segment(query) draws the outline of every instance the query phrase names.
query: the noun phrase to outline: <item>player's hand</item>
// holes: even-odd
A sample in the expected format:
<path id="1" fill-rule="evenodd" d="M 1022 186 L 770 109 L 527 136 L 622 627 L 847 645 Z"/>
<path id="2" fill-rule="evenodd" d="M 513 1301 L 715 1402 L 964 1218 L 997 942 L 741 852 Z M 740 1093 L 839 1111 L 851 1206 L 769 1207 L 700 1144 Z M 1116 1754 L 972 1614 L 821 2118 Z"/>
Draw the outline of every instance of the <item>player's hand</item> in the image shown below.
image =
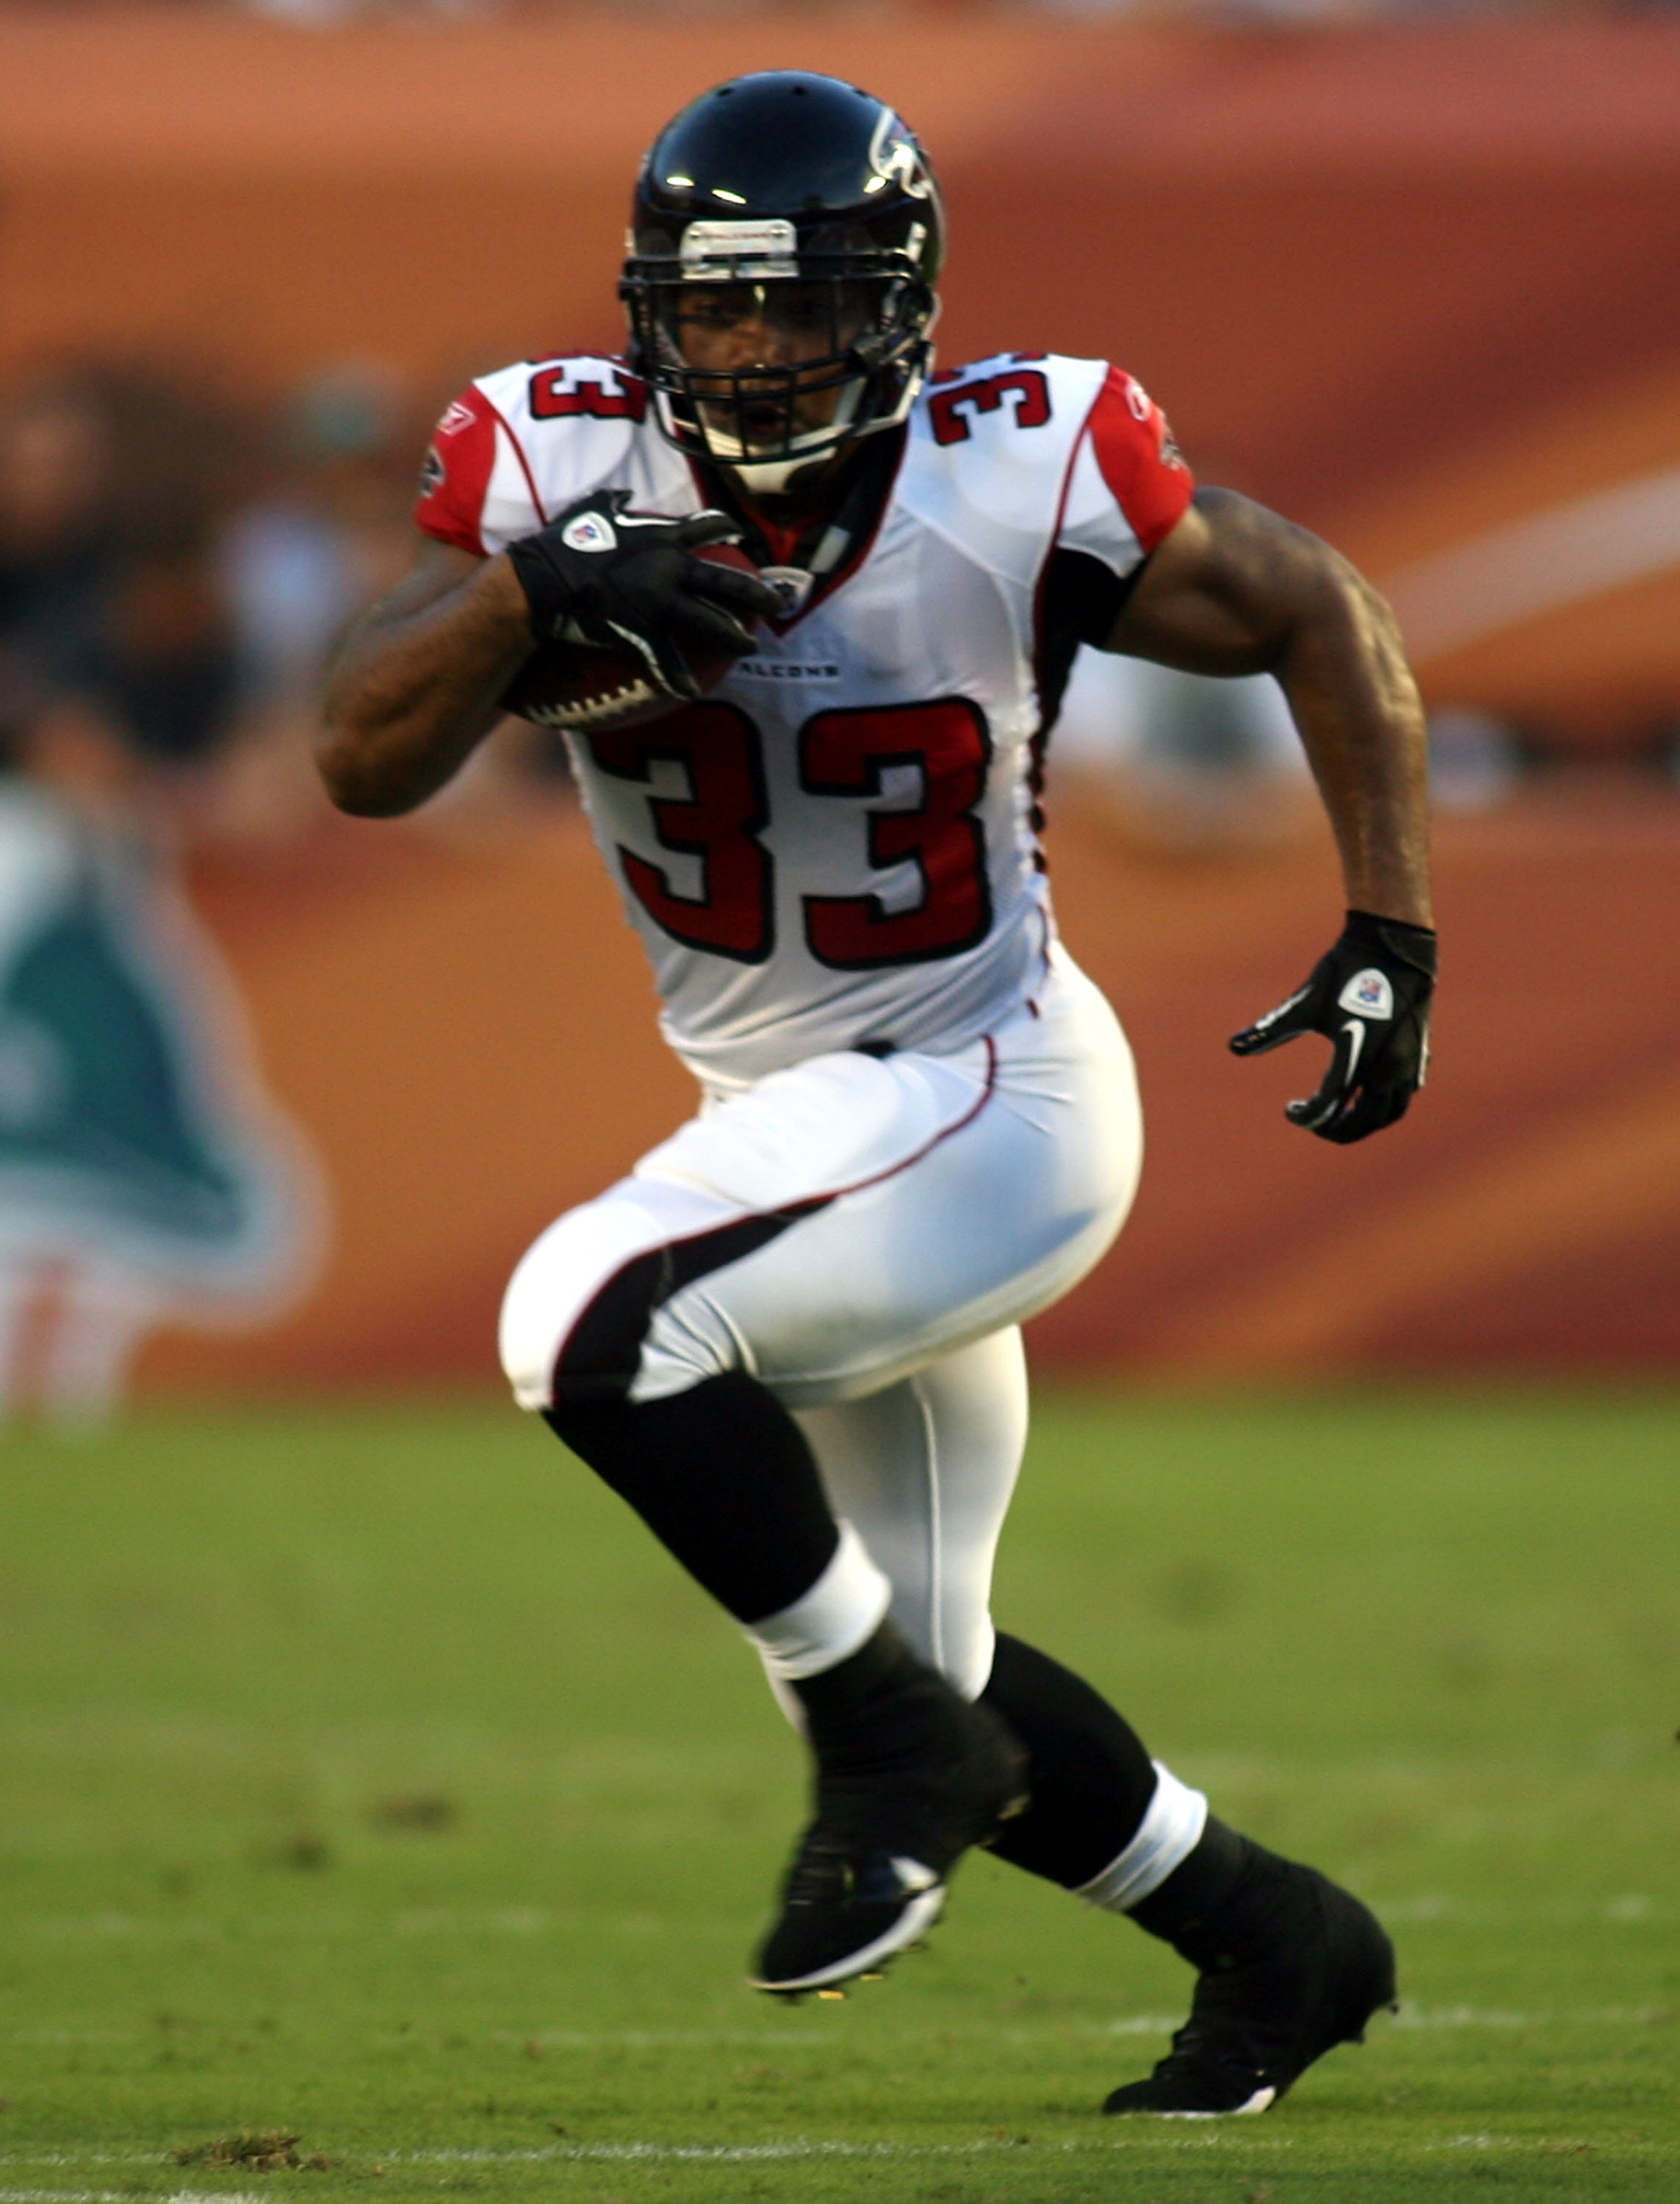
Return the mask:
<path id="1" fill-rule="evenodd" d="M 659 687 L 690 701 L 701 695 L 683 651 L 738 656 L 754 648 L 754 638 L 742 617 L 772 615 L 783 608 L 775 590 L 750 573 L 700 560 L 692 554 L 706 544 L 738 541 L 742 531 L 725 513 L 711 509 L 683 519 L 632 512 L 626 490 L 601 491 L 573 504 L 541 530 L 509 546 L 509 556 L 529 607 L 530 626 L 537 640 L 607 647 L 626 643 L 639 654 Z"/>
<path id="2" fill-rule="evenodd" d="M 1321 1087 L 1310 1099 L 1289 1102 L 1286 1113 L 1292 1122 L 1341 1145 L 1360 1140 L 1400 1118 L 1425 1079 L 1429 1058 L 1429 1012 L 1436 973 L 1436 935 L 1432 929 L 1351 909 L 1344 933 L 1298 991 L 1229 1040 L 1233 1053 L 1256 1056 L 1307 1033 L 1322 1034 L 1335 1043 L 1331 1063 Z"/>

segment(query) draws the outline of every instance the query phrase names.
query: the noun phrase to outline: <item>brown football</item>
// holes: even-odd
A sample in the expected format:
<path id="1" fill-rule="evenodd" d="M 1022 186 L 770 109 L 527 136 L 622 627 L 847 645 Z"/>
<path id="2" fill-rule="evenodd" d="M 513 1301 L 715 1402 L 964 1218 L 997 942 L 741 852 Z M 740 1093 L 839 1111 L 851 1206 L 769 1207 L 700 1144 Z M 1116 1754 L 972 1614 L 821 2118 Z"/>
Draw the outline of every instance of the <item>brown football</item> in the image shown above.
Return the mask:
<path id="1" fill-rule="evenodd" d="M 602 649 L 563 643 L 539 644 L 500 698 L 503 710 L 543 727 L 576 731 L 632 725 L 657 719 L 681 708 L 684 701 L 654 685 L 642 657 L 629 646 Z M 719 684 L 736 661 L 719 651 L 689 657 L 689 669 L 703 694 Z M 703 546 L 692 555 L 754 574 L 759 570 L 736 544 L 724 542 Z"/>

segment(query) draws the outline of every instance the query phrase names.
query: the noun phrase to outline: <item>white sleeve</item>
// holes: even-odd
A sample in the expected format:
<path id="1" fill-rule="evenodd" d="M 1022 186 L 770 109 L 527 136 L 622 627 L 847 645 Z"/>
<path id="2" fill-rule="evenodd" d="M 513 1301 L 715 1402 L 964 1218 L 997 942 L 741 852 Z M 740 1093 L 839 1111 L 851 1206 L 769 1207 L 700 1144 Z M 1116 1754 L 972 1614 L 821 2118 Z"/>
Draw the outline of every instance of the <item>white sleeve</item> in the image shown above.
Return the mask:
<path id="1" fill-rule="evenodd" d="M 1080 435 L 1056 547 L 1082 552 L 1102 560 L 1121 578 L 1131 572 L 1145 556 L 1144 548 L 1099 466 L 1088 427 Z"/>
<path id="2" fill-rule="evenodd" d="M 482 556 L 494 555 L 509 542 L 541 527 L 546 519 L 524 453 L 498 400 L 507 394 L 496 387 L 508 380 L 505 373 L 470 385 L 449 406 L 438 424 L 423 467 L 416 522 L 425 533 Z"/>

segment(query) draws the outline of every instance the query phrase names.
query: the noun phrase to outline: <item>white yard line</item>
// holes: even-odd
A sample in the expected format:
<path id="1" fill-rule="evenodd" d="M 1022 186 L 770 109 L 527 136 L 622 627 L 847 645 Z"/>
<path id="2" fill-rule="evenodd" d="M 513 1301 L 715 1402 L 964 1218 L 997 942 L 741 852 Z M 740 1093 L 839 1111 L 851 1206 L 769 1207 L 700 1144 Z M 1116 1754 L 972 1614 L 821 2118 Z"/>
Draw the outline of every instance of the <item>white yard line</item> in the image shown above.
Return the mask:
<path id="1" fill-rule="evenodd" d="M 411 1909 L 388 1914 L 360 1916 L 345 1912 L 272 1916 L 180 1917 L 109 1911 L 71 1916 L 13 1916 L 4 1925 L 15 1933 L 60 1940 L 186 1942 L 269 1938 L 317 1940 L 381 1934 L 405 1939 L 437 1936 L 518 1938 L 567 1934 L 577 1928 L 642 1938 L 665 1924 L 648 1915 L 588 1915 L 532 1907 L 506 1907 L 482 1911 Z M 1435 1892 L 1370 1900 L 1381 1917 L 1393 1923 L 1567 1927 L 1595 1921 L 1643 1926 L 1675 1918 L 1674 1902 L 1638 1891 L 1582 1901 L 1569 1900 L 1549 1905 L 1511 1906 L 1496 1900 L 1468 1900 Z"/>
<path id="2" fill-rule="evenodd" d="M 657 2161 L 721 2163 L 828 2160 L 945 2159 L 1016 2154 L 1025 2149 L 1064 2154 L 1115 2152 L 1127 2147 L 1123 2138 L 1068 2139 L 1058 2142 L 1021 2137 L 926 2144 L 797 2138 L 762 2143 L 685 2144 L 639 2140 L 596 2144 L 558 2144 L 520 2148 L 358 2149 L 340 2154 L 334 2166 L 360 2171 L 372 2165 L 516 2165 L 575 2163 Z M 0 2190 L 0 2204 L 138 2204 L 133 2192 L 59 2189 Z M 161 2204 L 262 2204 L 246 2191 L 180 2191 L 161 2200 Z M 1221 2138 L 1218 2130 L 1192 2135 L 1155 2134 L 1152 2140 L 1179 2148 L 1214 2147 Z M 91 2153 L 82 2162 L 157 2165 L 160 2154 L 114 2156 Z M 1292 2138 L 1272 2135 L 1259 2138 L 1273 2148 L 1290 2148 Z M 24 2159 L 13 2163 L 42 2163 Z"/>
<path id="3" fill-rule="evenodd" d="M 709 2144 L 637 2140 L 595 2144 L 563 2142 L 525 2148 L 361 2148 L 340 2154 L 339 2163 L 359 2168 L 373 2165 L 502 2165 L 648 2161 L 742 2163 L 847 2160 L 949 2159 L 1008 2154 L 1025 2149 L 1065 2154 L 1111 2154 L 1134 2147 L 1142 2130 L 1118 2136 L 1037 2141 L 1005 2137 L 927 2144 L 798 2138 L 757 2143 Z M 1547 2011 L 1403 2006 L 1394 2024 L 1407 2031 L 1544 2029 L 1573 2026 L 1630 2027 L 1674 2023 L 1675 2009 L 1653 2006 L 1613 2006 Z M 541 2032 L 517 2037 L 550 2048 L 785 2048 L 833 2045 L 828 2031 Z M 967 2042 L 1046 2043 L 1069 2037 L 1098 2040 L 1169 2032 L 1177 2021 L 1168 2015 L 1135 2015 L 1103 2023 L 941 2031 Z M 0 2166 L 21 2169 L 159 2166 L 167 2156 L 157 2150 L 0 2152 Z M 97 2189 L 0 2188 L 0 2204 L 133 2204 L 132 2192 Z M 250 2192 L 180 2190 L 166 2196 L 163 2204 L 262 2204 Z M 1213 2148 L 1228 2130 L 1216 2126 L 1194 2135 L 1171 2135 L 1148 2128 L 1151 2143 L 1180 2149 Z M 1420 2144 L 1427 2149 L 1517 2147 L 1518 2138 L 1464 2136 Z M 1246 2127 L 1242 2142 L 1287 2149 L 1293 2139 Z"/>
<path id="4" fill-rule="evenodd" d="M 0 2204 L 133 2204 L 130 2192 L 103 2190 L 0 2189 Z"/>
<path id="5" fill-rule="evenodd" d="M 739 2144 L 678 2144 L 638 2141 L 616 2143 L 561 2145 L 504 2151 L 441 2148 L 368 2154 L 382 2165 L 498 2165 L 585 2162 L 670 2161 L 719 2163 L 826 2160 L 949 2159 L 1017 2154 L 1026 2149 L 1060 2154 L 1115 2153 L 1127 2147 L 1126 2140 L 1097 2138 L 1055 2141 L 1005 2137 L 927 2144 L 793 2139 L 784 2142 Z M 1209 2148 L 1220 2141 L 1217 2130 L 1193 2136 L 1154 2134 L 1151 2139 L 1177 2148 Z M 1272 2136 L 1263 2138 L 1274 2149 L 1291 2148 L 1292 2137 Z"/>
<path id="6" fill-rule="evenodd" d="M 719 2030 L 650 2031 L 501 2030 L 494 2040 L 554 2050 L 728 2048 L 815 2048 L 831 2053 L 836 2041 L 831 2029 L 814 2012 L 812 2029 L 779 2031 Z M 1394 2024 L 1410 2031 L 1585 2026 L 1647 2026 L 1672 2021 L 1680 2016 L 1680 2008 L 1652 2006 L 1525 2011 L 1463 2006 L 1429 2008 L 1404 2002 Z M 1010 2027 L 986 2025 L 940 2028 L 938 2038 L 967 2044 L 993 2042 L 1020 2046 L 1076 2038 L 1103 2039 L 1168 2035 L 1183 2022 L 1180 2013 L 1127 2015 L 1107 2022 L 1074 2021 Z"/>
<path id="7" fill-rule="evenodd" d="M 632 2162 L 731 2163 L 954 2160 L 1019 2154 L 1111 2155 L 1133 2149 L 1145 2139 L 1155 2148 L 1205 2149 L 1234 2140 L 1246 2149 L 1289 2150 L 1295 2139 L 1269 2127 L 1212 2125 L 1194 2133 L 1167 2132 L 1151 2123 L 1118 2134 L 1062 2139 L 999 2136 L 932 2143 L 797 2138 L 745 2143 L 691 2143 L 646 2140 L 553 2144 L 524 2148 L 358 2148 L 340 2154 L 336 2162 L 347 2170 L 373 2166 L 508 2166 Z M 1557 2013 L 1441 2009 L 1401 2015 L 1401 2025 L 1417 2028 L 1532 2027 L 1565 2023 L 1639 2023 L 1674 2018 L 1661 2008 L 1604 2008 Z M 0 2166 L 159 2165 L 160 2152 L 0 2153 Z M 0 2204 L 133 2204 L 132 2190 L 0 2188 Z M 1535 2148 L 1544 2138 L 1464 2135 L 1417 2142 L 1423 2150 Z M 263 2204 L 249 2192 L 181 2190 L 166 2196 L 163 2204 Z M 1072 2032 L 1107 2036 L 1134 2024 L 1122 2022 Z M 603 2036 L 600 2044 L 627 2040 Z"/>
<path id="8" fill-rule="evenodd" d="M 1577 2025 L 1597 2026 L 1641 2026 L 1672 2023 L 1680 2014 L 1680 2008 L 1653 2006 L 1525 2011 L 1458 2006 L 1435 2008 L 1415 2007 L 1403 2004 L 1394 2023 L 1404 2029 L 1437 2030 L 1460 2029 L 1541 2029 Z"/>
<path id="9" fill-rule="evenodd" d="M 494 2030 L 487 2040 L 500 2046 L 535 2046 L 546 2052 L 620 2050 L 834 2050 L 839 2019 L 813 2012 L 810 2028 L 778 2029 L 582 2030 L 534 2029 Z M 1480 2008 L 1469 2006 L 1425 2006 L 1404 2002 L 1393 2024 L 1408 2032 L 1594 2027 L 1642 2027 L 1672 2023 L 1680 2018 L 1680 2006 L 1645 2006 L 1568 2009 Z M 1109 2021 L 1074 2021 L 1024 2025 L 942 2027 L 938 2039 L 968 2045 L 992 2043 L 1019 2047 L 1074 2039 L 1098 2040 L 1168 2035 L 1182 2023 L 1183 2013 L 1123 2015 Z M 3 2040 L 19 2044 L 67 2047 L 141 2041 L 146 2030 L 68 2029 L 15 2031 Z M 0 2164 L 133 2163 L 127 2154 L 107 2160 L 96 2154 L 26 2158 L 0 2152 Z M 375 2039 L 386 2046 L 408 2041 L 386 2033 Z"/>
<path id="10" fill-rule="evenodd" d="M 757 2030 L 753 2029 L 581 2031 L 542 2029 L 495 2031 L 496 2042 L 521 2046 L 533 2043 L 543 2050 L 731 2048 L 801 2048 L 807 2046 L 831 2051 L 833 2041 L 819 2023 L 812 2029 Z"/>

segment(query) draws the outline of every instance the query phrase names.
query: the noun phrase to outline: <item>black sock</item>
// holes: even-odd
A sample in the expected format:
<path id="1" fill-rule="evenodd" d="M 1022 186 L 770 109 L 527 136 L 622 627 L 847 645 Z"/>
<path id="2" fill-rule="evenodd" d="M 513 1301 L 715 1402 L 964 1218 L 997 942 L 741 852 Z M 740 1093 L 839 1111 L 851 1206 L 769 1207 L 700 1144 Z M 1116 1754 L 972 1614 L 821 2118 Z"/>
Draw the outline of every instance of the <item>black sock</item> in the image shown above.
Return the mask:
<path id="1" fill-rule="evenodd" d="M 995 1855 L 1069 1889 L 1082 1888 L 1121 1855 L 1142 1823 L 1158 1778 L 1142 1743 L 1116 1711 L 1079 1677 L 1023 1642 L 999 1633 L 993 1674 L 982 1697 L 1006 1717 L 1028 1749 L 1031 1806 L 1005 1827 L 991 1847 Z M 1196 1846 L 1151 1893 L 1128 1910 L 1128 1917 L 1204 1972 L 1234 1964 L 1254 1938 L 1246 1915 L 1262 1900 L 1275 1857 L 1210 1814 Z"/>
<path id="2" fill-rule="evenodd" d="M 1129 1909 L 1129 1917 L 1145 1930 L 1168 1943 L 1200 1971 L 1216 1971 L 1235 1963 L 1245 1939 L 1240 1899 L 1257 1865 L 1274 1857 L 1210 1814 L 1196 1846 L 1151 1894 Z"/>
<path id="3" fill-rule="evenodd" d="M 820 1745 L 829 1740 L 847 1739 L 870 1724 L 871 1717 L 884 1697 L 890 1699 L 903 1684 L 926 1673 L 891 1621 L 884 1620 L 860 1648 L 832 1667 L 796 1681 L 790 1686 L 802 1704 L 813 1743 Z"/>
<path id="4" fill-rule="evenodd" d="M 811 1744 L 829 1773 L 843 1773 L 849 1763 L 859 1760 L 875 1770 L 885 1766 L 920 1767 L 927 1759 L 930 1721 L 937 1726 L 946 1709 L 960 1706 L 947 1681 L 916 1656 L 892 1622 L 884 1619 L 861 1648 L 832 1667 L 790 1686 L 802 1706 Z"/>
<path id="5" fill-rule="evenodd" d="M 749 1626 L 793 1604 L 812 1588 L 834 1556 L 839 1537 L 809 1447 L 792 1418 L 762 1385 L 743 1373 L 728 1372 L 671 1397 L 641 1403 L 616 1400 L 571 1403 L 543 1413 L 558 1436 L 628 1502 L 684 1568 L 738 1620 Z"/>
<path id="6" fill-rule="evenodd" d="M 1097 1877 L 1123 1851 L 1140 1826 L 1158 1780 L 1152 1763 L 1140 1740 L 1115 1709 L 1077 1675 L 1023 1642 L 1000 1632 L 992 1673 L 982 1699 L 1004 1717 L 1028 1750 L 1031 1805 L 1024 1814 L 1008 1822 L 991 1847 L 996 1855 L 1071 1890 Z"/>

